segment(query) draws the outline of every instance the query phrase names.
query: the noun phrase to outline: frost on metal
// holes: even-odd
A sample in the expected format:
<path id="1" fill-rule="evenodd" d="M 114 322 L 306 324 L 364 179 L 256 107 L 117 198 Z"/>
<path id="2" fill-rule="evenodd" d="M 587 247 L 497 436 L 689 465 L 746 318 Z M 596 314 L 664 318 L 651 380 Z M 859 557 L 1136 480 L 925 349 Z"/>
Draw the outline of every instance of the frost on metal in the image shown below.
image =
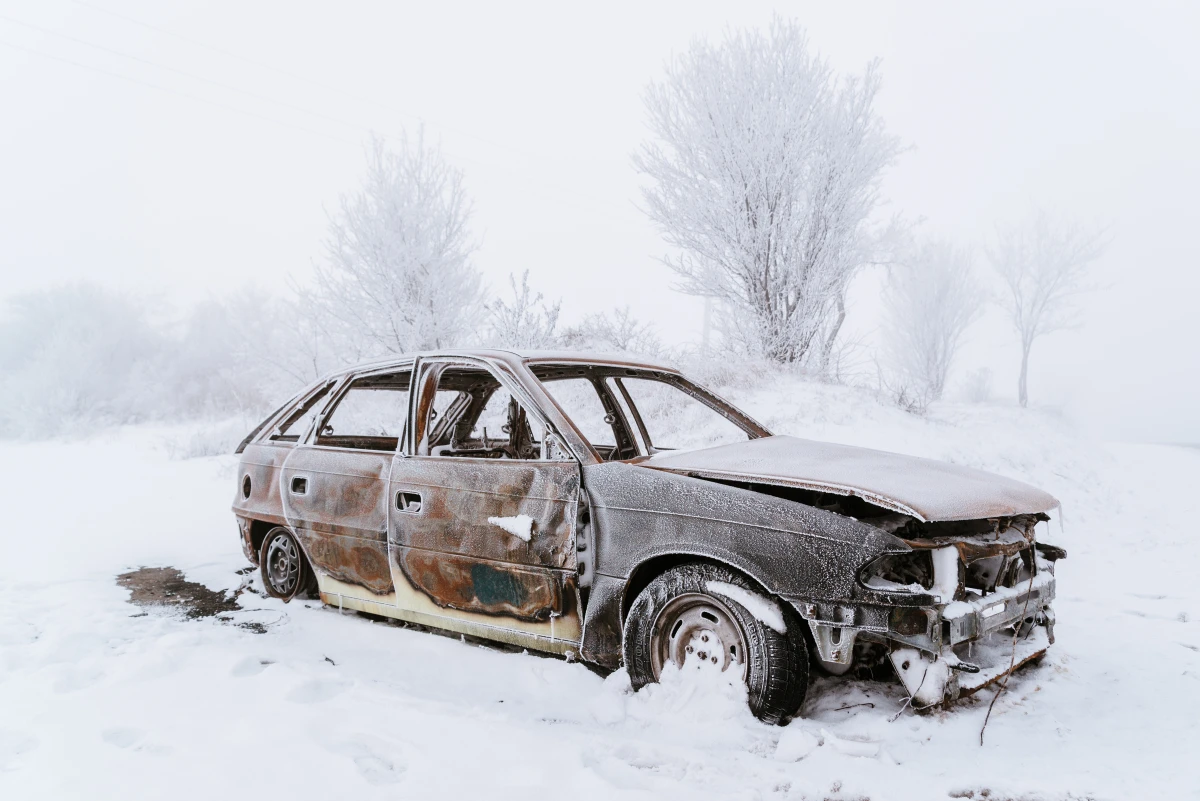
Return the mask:
<path id="1" fill-rule="evenodd" d="M 489 523 L 500 528 L 513 536 L 518 538 L 525 542 L 530 542 L 532 537 L 533 519 L 524 513 L 511 517 L 500 517 L 492 516 L 487 519 Z"/>
<path id="2" fill-rule="evenodd" d="M 933 567 L 934 591 L 938 598 L 944 602 L 952 602 L 956 596 L 958 588 L 960 556 L 958 550 L 952 546 L 932 549 L 931 554 Z"/>
<path id="3" fill-rule="evenodd" d="M 706 587 L 709 592 L 729 598 L 744 607 L 757 620 L 780 634 L 786 634 L 786 626 L 782 611 L 778 604 L 763 596 L 726 582 L 708 581 Z"/>
<path id="4" fill-rule="evenodd" d="M 1054 564 L 1066 552 L 1035 540 L 1036 527 L 1055 499 L 1025 484 L 945 463 L 776 435 L 667 365 L 592 354 L 477 350 L 418 354 L 338 372 L 312 385 L 258 426 L 241 445 L 233 505 L 245 555 L 256 564 L 268 533 L 280 526 L 293 533 L 325 603 L 547 652 L 575 656 L 610 669 L 628 664 L 624 636 L 638 599 L 665 572 L 691 561 L 708 562 L 747 579 L 744 585 L 712 580 L 705 589 L 736 603 L 784 637 L 803 637 L 827 671 L 838 675 L 890 663 L 919 706 L 953 698 L 1009 670 L 1002 644 L 1020 633 L 1016 663 L 1037 657 L 1053 639 Z M 669 450 L 714 440 L 718 423 L 723 437 L 742 441 L 694 451 Z M 784 621 L 792 609 L 810 627 L 812 639 Z M 746 654 L 755 665 L 767 665 L 769 654 Z"/>
<path id="5" fill-rule="evenodd" d="M 1054 497 L 1027 484 L 970 468 L 938 461 L 869 449 L 784 436 L 775 436 L 696 451 L 655 455 L 646 466 L 721 479 L 748 479 L 767 484 L 774 483 L 842 495 L 855 495 L 882 507 L 913 516 L 922 521 L 953 521 L 1000 517 L 1049 511 L 1059 505 Z"/>

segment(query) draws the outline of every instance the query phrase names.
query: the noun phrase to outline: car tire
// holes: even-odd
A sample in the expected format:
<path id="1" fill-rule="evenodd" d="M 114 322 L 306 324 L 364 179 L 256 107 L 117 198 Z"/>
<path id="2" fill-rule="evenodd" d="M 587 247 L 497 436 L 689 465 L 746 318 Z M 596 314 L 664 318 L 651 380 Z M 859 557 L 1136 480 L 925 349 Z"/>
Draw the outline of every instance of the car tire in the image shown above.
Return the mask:
<path id="1" fill-rule="evenodd" d="M 306 557 L 293 533 L 287 528 L 280 526 L 270 530 L 264 538 L 260 549 L 259 558 L 260 572 L 264 589 L 269 595 L 287 602 L 298 595 L 307 593 L 314 579 L 313 573 Z"/>
<path id="2" fill-rule="evenodd" d="M 624 662 L 634 690 L 656 681 L 668 661 L 677 666 L 695 659 L 706 660 L 722 670 L 734 669 L 740 664 L 746 682 L 751 713 L 768 723 L 781 723 L 797 713 L 805 698 L 809 677 L 809 655 L 798 617 L 785 605 L 778 605 L 787 633 L 781 633 L 760 620 L 737 599 L 710 589 L 712 582 L 734 586 L 732 593 L 748 601 L 746 593 L 772 604 L 749 580 L 726 567 L 705 563 L 690 563 L 667 570 L 649 583 L 632 604 L 624 628 Z"/>

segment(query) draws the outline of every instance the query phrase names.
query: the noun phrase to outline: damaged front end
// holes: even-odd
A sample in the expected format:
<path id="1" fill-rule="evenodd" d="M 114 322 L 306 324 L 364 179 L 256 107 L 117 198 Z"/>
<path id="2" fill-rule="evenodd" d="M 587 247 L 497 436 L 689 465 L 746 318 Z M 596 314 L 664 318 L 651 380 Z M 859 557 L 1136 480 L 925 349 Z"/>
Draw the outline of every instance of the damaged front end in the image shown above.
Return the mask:
<path id="1" fill-rule="evenodd" d="M 895 535 L 903 546 L 872 559 L 859 571 L 855 593 L 848 603 L 800 602 L 797 608 L 810 625 L 820 661 L 829 672 L 839 674 L 887 660 L 919 709 L 930 707 L 969 695 L 1043 655 L 1054 639 L 1054 563 L 1066 555 L 1064 550 L 1035 541 L 1036 525 L 1049 519 L 1044 513 L 994 519 L 948 522 L 925 522 L 898 513 L 859 520 Z"/>

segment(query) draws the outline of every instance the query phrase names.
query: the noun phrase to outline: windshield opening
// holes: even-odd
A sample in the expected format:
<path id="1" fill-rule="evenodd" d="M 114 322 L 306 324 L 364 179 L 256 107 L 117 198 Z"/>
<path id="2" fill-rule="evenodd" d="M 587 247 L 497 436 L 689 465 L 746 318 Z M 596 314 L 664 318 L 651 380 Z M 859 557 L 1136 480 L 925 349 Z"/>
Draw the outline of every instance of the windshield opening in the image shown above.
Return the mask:
<path id="1" fill-rule="evenodd" d="M 632 459 L 657 453 L 694 450 L 757 438 L 770 434 L 755 422 L 705 389 L 676 374 L 661 371 L 594 365 L 531 365 L 531 370 L 584 437 L 605 461 Z"/>

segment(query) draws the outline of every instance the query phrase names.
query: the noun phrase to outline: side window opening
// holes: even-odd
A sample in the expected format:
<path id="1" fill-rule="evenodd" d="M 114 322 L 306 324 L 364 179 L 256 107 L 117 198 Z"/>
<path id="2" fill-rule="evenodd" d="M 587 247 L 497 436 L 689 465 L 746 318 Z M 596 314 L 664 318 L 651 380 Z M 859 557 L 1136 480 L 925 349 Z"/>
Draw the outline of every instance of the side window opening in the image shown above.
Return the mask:
<path id="1" fill-rule="evenodd" d="M 663 451 L 692 450 L 751 439 L 752 435 L 733 421 L 672 382 L 649 377 L 623 376 L 616 379 L 636 407 L 647 434 L 652 452 Z"/>
<path id="2" fill-rule="evenodd" d="M 316 441 L 316 445 L 378 451 L 395 451 L 403 435 L 408 409 L 411 373 L 406 372 L 364 377 L 352 382 L 331 410 L 322 419 Z"/>
<path id="3" fill-rule="evenodd" d="M 277 426 L 269 437 L 269 441 L 296 443 L 307 432 L 313 421 L 321 409 L 330 389 L 334 384 L 330 382 L 308 398 Z"/>
<path id="4" fill-rule="evenodd" d="M 530 460 L 565 457 L 561 446 L 553 447 L 556 437 L 550 436 L 551 447 L 547 449 L 547 430 L 539 418 L 530 412 L 488 371 L 477 368 L 450 368 L 443 372 L 439 381 L 433 409 L 437 410 L 444 392 L 450 400 L 432 422 L 428 455 L 443 457 Z"/>
<path id="5" fill-rule="evenodd" d="M 604 461 L 630 459 L 642 455 L 631 417 L 626 411 L 623 401 L 608 383 L 601 383 L 604 373 L 590 367 L 534 369 L 534 373 L 570 420 Z"/>
<path id="6" fill-rule="evenodd" d="M 630 398 L 614 377 L 607 377 L 604 382 L 610 396 L 614 399 L 626 421 L 636 442 L 639 453 L 644 454 L 650 453 L 648 437 L 643 425 L 632 406 Z"/>
<path id="7" fill-rule="evenodd" d="M 589 443 L 599 450 L 616 449 L 616 438 L 613 428 L 612 416 L 606 409 L 591 380 L 583 377 L 576 377 L 543 382 L 547 390 L 580 430 Z"/>

